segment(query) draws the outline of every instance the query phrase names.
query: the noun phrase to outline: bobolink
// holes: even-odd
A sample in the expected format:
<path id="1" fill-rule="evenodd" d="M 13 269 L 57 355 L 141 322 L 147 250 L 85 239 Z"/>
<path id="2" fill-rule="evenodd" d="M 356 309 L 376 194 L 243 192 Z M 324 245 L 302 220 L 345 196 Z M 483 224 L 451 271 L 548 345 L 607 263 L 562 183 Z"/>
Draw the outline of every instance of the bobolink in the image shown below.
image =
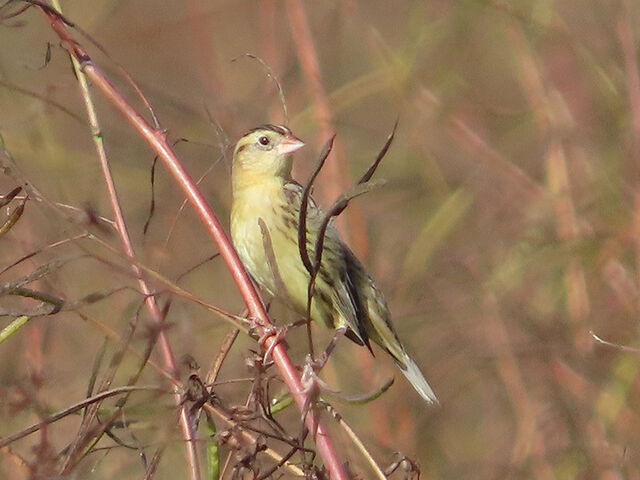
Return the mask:
<path id="1" fill-rule="evenodd" d="M 291 178 L 292 153 L 304 145 L 287 127 L 278 125 L 265 125 L 251 130 L 238 141 L 234 152 L 232 170 L 233 202 L 231 216 L 231 230 L 232 240 L 240 258 L 255 281 L 272 295 L 280 298 L 298 313 L 306 317 L 310 275 L 301 258 L 298 242 L 298 229 L 303 187 Z M 313 320 L 322 322 L 330 328 L 345 328 L 347 337 L 358 344 L 370 348 L 371 339 L 388 353 L 421 396 L 429 403 L 437 402 L 437 398 L 414 361 L 408 356 L 391 323 L 389 310 L 382 294 L 357 258 L 342 241 L 336 229 L 330 224 L 325 234 L 320 267 L 315 282 L 311 304 L 310 315 Z M 310 199 L 306 215 L 307 247 L 311 258 L 324 215 L 323 211 Z M 269 239 L 265 240 L 259 219 L 267 229 Z M 272 252 L 266 252 L 264 248 L 271 248 Z"/>

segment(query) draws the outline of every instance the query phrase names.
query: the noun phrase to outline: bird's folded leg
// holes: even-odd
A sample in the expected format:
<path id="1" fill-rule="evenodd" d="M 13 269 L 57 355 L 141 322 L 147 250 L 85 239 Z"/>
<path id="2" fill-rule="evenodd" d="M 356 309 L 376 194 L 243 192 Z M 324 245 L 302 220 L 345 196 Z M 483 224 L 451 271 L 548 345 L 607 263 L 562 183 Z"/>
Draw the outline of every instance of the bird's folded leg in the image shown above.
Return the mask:
<path id="1" fill-rule="evenodd" d="M 324 352 L 316 359 L 311 359 L 312 364 L 315 371 L 320 371 L 324 367 L 328 360 L 332 352 L 336 346 L 339 339 L 345 335 L 347 331 L 347 327 L 340 327 L 335 330 L 333 337 L 327 346 Z"/>

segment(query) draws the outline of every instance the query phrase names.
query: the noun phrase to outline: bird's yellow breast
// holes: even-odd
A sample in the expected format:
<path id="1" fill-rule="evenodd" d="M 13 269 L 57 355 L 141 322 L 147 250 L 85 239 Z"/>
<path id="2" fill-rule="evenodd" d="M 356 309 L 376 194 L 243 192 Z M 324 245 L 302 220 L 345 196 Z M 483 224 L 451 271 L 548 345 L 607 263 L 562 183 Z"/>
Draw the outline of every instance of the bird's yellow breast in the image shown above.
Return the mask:
<path id="1" fill-rule="evenodd" d="M 272 295 L 277 296 L 300 314 L 306 315 L 309 275 L 300 257 L 298 242 L 297 218 L 299 214 L 299 197 L 295 196 L 288 199 L 284 182 L 278 178 L 253 184 L 248 187 L 234 190 L 234 199 L 231 215 L 231 233 L 233 242 L 240 258 L 248 271 L 258 283 Z M 341 315 L 330 304 L 326 304 L 334 294 L 327 291 L 324 302 L 319 302 L 315 294 L 311 306 L 311 317 L 328 325 L 333 325 L 332 317 Z M 261 218 L 267 228 L 275 262 L 275 272 L 270 264 L 265 253 L 265 240 L 258 222 Z M 316 290 L 320 290 L 323 283 L 318 280 Z M 280 281 L 276 279 L 276 275 L 280 277 Z"/>
<path id="2" fill-rule="evenodd" d="M 267 228 L 276 262 L 277 273 L 288 286 L 288 281 L 302 274 L 303 265 L 297 254 L 297 231 L 285 222 L 285 209 L 289 207 L 281 179 L 275 178 L 257 182 L 235 190 L 231 216 L 231 232 L 233 243 L 244 265 L 255 280 L 273 295 L 279 294 L 272 270 L 265 252 L 265 239 L 259 224 L 260 218 Z"/>

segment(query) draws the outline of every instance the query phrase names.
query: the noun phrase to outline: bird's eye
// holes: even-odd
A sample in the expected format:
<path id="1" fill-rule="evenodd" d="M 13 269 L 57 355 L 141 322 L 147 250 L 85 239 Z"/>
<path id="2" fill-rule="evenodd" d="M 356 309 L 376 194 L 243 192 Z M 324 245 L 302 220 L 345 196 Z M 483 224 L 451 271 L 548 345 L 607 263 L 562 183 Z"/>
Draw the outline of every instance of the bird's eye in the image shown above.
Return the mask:
<path id="1" fill-rule="evenodd" d="M 270 139 L 266 136 L 261 136 L 258 140 L 261 145 L 265 146 L 269 145 L 270 141 Z"/>

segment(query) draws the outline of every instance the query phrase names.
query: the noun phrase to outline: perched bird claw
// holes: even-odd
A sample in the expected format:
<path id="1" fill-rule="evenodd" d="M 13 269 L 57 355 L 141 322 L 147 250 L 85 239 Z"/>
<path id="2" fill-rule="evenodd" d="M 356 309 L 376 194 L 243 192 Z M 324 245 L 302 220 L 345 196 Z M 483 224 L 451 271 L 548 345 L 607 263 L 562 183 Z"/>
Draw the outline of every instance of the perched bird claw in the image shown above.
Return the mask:
<path id="1" fill-rule="evenodd" d="M 307 355 L 307 361 L 314 367 L 314 371 L 318 372 L 325 366 L 339 339 L 345 335 L 347 331 L 347 327 L 340 327 L 336 329 L 336 330 L 332 339 L 324 351 L 319 358 L 314 359 Z"/>
<path id="2" fill-rule="evenodd" d="M 263 364 L 265 366 L 275 347 L 284 340 L 288 331 L 288 327 L 286 326 L 281 327 L 273 325 L 267 327 L 263 327 L 263 332 L 258 341 L 260 348 L 264 351 L 263 360 Z M 273 339 L 268 346 L 267 343 L 269 339 Z"/>
<path id="3" fill-rule="evenodd" d="M 320 372 L 324 367 L 328 361 L 329 357 L 324 351 L 319 357 L 313 358 L 308 354 L 305 363 L 305 367 L 308 367 L 316 374 Z"/>
<path id="4" fill-rule="evenodd" d="M 330 388 L 328 384 L 318 376 L 316 372 L 318 361 L 307 354 L 302 370 L 301 380 L 302 390 L 306 397 L 304 406 L 302 410 L 302 421 L 304 422 L 306 416 L 310 411 L 318 406 L 322 401 L 320 396 L 322 391 L 327 391 L 333 393 L 339 393 Z M 317 426 L 316 422 L 311 431 L 312 436 L 315 437 Z M 317 420 L 318 416 L 313 417 Z"/>
<path id="5" fill-rule="evenodd" d="M 310 356 L 312 355 L 307 355 L 302 370 L 301 382 L 306 394 L 314 393 L 316 391 L 328 391 L 333 393 L 337 393 L 336 391 L 331 389 L 328 384 L 317 375 L 317 372 L 323 367 L 326 362 L 321 359 L 315 359 Z"/>

